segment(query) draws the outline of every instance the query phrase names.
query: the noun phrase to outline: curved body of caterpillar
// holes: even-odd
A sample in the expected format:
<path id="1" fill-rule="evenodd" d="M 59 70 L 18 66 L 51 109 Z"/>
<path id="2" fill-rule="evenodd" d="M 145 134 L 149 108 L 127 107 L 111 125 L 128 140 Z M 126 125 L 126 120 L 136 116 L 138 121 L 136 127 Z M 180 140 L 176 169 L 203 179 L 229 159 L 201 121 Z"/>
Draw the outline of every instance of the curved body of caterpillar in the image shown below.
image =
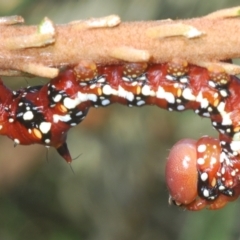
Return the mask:
<path id="1" fill-rule="evenodd" d="M 170 75 L 172 64 L 160 64 L 149 66 L 145 63 L 134 63 L 118 66 L 96 67 L 94 63 L 82 62 L 78 66 L 64 70 L 58 77 L 51 80 L 47 85 L 23 89 L 13 92 L 8 89 L 1 83 L 2 92 L 2 96 L 7 96 L 2 99 L 2 114 L 0 134 L 5 134 L 14 140 L 15 144 L 27 144 L 38 143 L 48 146 L 54 146 L 64 158 L 71 163 L 71 158 L 65 143 L 67 132 L 70 128 L 78 124 L 85 117 L 90 106 L 106 106 L 115 102 L 126 104 L 129 106 L 141 106 L 147 104 L 154 104 L 160 107 L 170 110 L 184 110 L 183 107 L 201 110 L 201 97 L 197 101 L 188 101 L 184 98 L 196 98 L 189 93 L 190 89 L 186 89 L 181 96 L 181 92 L 175 85 L 174 74 Z M 184 83 L 179 84 L 180 88 L 184 88 L 188 76 L 177 76 L 176 80 Z M 183 69 L 182 74 L 185 74 L 189 66 L 184 62 L 185 65 L 176 64 L 179 68 L 177 74 Z M 192 66 L 193 73 L 199 67 Z M 175 99 L 175 93 L 179 99 Z M 205 74 L 209 73 L 205 69 Z M 200 91 L 196 88 L 196 92 Z"/>
<path id="2" fill-rule="evenodd" d="M 239 180 L 238 174 L 239 166 L 238 160 L 240 149 L 240 121 L 238 103 L 240 99 L 239 91 L 240 83 L 237 77 L 228 75 L 223 69 L 213 66 L 210 70 L 189 64 L 185 61 L 175 60 L 169 63 L 159 64 L 135 63 L 128 63 L 116 66 L 97 66 L 91 62 L 83 61 L 76 66 L 68 68 L 47 84 L 43 86 L 28 88 L 13 92 L 5 88 L 3 84 L 0 85 L 2 105 L 0 109 L 2 113 L 0 121 L 0 134 L 4 134 L 14 140 L 15 144 L 26 144 L 39 143 L 48 147 L 52 145 L 69 164 L 72 160 L 66 144 L 66 139 L 68 130 L 82 121 L 86 117 L 89 107 L 104 107 L 114 103 L 124 104 L 130 107 L 134 106 L 155 105 L 170 111 L 182 111 L 191 109 L 200 116 L 211 118 L 213 127 L 220 132 L 220 141 L 209 138 L 203 138 L 198 141 L 196 146 L 197 152 L 196 168 L 197 172 L 197 194 L 201 201 L 207 202 L 211 201 L 210 208 L 216 208 L 221 205 L 216 202 L 225 202 L 225 198 L 230 200 L 236 196 L 235 190 Z M 193 203 L 192 209 L 200 209 Z M 215 162 L 210 159 L 215 158 Z"/>
<path id="3" fill-rule="evenodd" d="M 210 71 L 193 65 L 189 65 L 184 61 L 176 61 L 164 64 L 147 65 L 146 63 L 132 63 L 119 66 L 113 66 L 97 67 L 90 63 L 84 62 L 73 68 L 73 71 L 79 81 L 79 95 L 73 101 L 77 103 L 83 101 L 79 99 L 85 97 L 85 102 L 90 102 L 95 107 L 108 105 L 115 102 L 130 106 L 158 105 L 156 106 L 172 111 L 182 111 L 187 109 L 191 109 L 201 116 L 210 118 L 214 127 L 220 132 L 220 142 L 207 137 L 200 139 L 198 143 L 199 147 L 198 158 L 196 167 L 198 172 L 198 187 L 197 185 L 198 197 L 204 202 L 211 202 L 211 209 L 219 208 L 227 198 L 229 200 L 236 198 L 237 194 L 233 189 L 238 185 L 238 174 L 233 174 L 240 168 L 231 166 L 232 159 L 237 159 L 240 148 L 237 137 L 239 134 L 239 122 L 235 115 L 237 115 L 238 107 L 234 103 L 240 101 L 238 91 L 240 84 L 238 78 L 228 75 L 224 70 L 214 66 Z M 207 152 L 201 152 L 202 145 L 206 147 Z M 216 158 L 216 163 L 210 160 Z M 194 205 L 193 209 L 199 209 Z M 203 164 L 203 159 L 206 159 Z M 204 206 L 207 204 L 200 204 Z"/>
<path id="4" fill-rule="evenodd" d="M 166 179 L 170 194 L 170 202 L 184 207 L 190 210 L 200 210 L 206 207 L 212 210 L 218 209 L 223 207 L 230 201 L 237 199 L 240 194 L 240 181 L 238 173 L 240 169 L 239 159 L 234 158 L 227 164 L 221 160 L 220 140 L 205 136 L 196 141 L 191 139 L 184 139 L 175 144 L 171 150 L 168 159 L 166 167 Z"/>

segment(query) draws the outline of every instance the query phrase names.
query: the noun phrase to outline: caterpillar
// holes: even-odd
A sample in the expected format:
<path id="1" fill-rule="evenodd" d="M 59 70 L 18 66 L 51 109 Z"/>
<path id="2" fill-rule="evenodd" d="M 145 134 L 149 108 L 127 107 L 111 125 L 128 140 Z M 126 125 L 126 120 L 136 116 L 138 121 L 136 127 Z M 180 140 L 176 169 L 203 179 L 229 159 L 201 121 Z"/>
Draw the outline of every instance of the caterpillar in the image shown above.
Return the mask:
<path id="1" fill-rule="evenodd" d="M 183 60 L 176 59 L 170 62 L 158 64 L 138 63 L 126 63 L 121 65 L 99 66 L 92 62 L 82 60 L 78 65 L 69 67 L 48 83 L 42 86 L 30 87 L 15 92 L 6 88 L 1 81 L 0 86 L 2 104 L 0 110 L 3 113 L 0 120 L 0 134 L 6 135 L 12 139 L 15 144 L 30 144 L 37 143 L 48 147 L 53 146 L 58 152 L 69 164 L 72 160 L 66 142 L 68 130 L 81 122 L 86 116 L 90 107 L 105 107 L 113 103 L 119 103 L 131 107 L 135 106 L 154 105 L 169 111 L 183 111 L 191 108 L 198 116 L 210 118 L 213 126 L 219 133 L 219 141 L 205 136 L 195 143 L 191 142 L 191 147 L 196 153 L 191 161 L 194 166 L 191 170 L 195 176 L 194 185 L 194 193 L 191 198 L 185 193 L 181 199 L 176 198 L 175 186 L 168 183 L 172 201 L 190 210 L 199 210 L 206 206 L 213 210 L 219 208 L 229 201 L 238 197 L 239 174 L 240 130 L 239 111 L 238 107 L 240 83 L 238 78 L 228 74 L 221 67 L 214 65 L 208 69 L 191 64 Z M 168 177 L 174 179 L 179 179 L 171 170 L 166 170 Z M 188 153 L 188 148 L 185 144 L 181 151 Z M 180 162 L 185 160 L 180 158 Z"/>

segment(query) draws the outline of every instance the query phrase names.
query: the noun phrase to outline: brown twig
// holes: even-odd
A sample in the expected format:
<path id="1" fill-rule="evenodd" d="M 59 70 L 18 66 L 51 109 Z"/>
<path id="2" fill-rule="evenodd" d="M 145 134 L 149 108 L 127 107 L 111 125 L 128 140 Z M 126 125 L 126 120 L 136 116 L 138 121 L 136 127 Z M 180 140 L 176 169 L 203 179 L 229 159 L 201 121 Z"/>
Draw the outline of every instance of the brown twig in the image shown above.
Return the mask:
<path id="1" fill-rule="evenodd" d="M 68 65 L 77 64 L 80 60 L 87 59 L 101 65 L 106 64 L 118 64 L 125 61 L 142 62 L 166 62 L 176 58 L 184 59 L 191 63 L 207 67 L 213 62 L 240 57 L 240 7 L 215 12 L 204 17 L 186 20 L 179 20 L 175 21 L 169 20 L 142 22 L 131 22 L 121 23 L 118 16 L 110 16 L 103 18 L 72 22 L 65 25 L 54 25 L 50 20 L 46 18 L 37 26 L 12 25 L 23 21 L 18 17 L 4 18 L 0 19 L 0 70 L 0 74 L 7 75 L 21 75 L 23 72 L 50 78 L 57 75 L 59 67 Z M 220 63 L 229 73 L 234 74 L 240 73 L 240 67 L 233 65 Z"/>

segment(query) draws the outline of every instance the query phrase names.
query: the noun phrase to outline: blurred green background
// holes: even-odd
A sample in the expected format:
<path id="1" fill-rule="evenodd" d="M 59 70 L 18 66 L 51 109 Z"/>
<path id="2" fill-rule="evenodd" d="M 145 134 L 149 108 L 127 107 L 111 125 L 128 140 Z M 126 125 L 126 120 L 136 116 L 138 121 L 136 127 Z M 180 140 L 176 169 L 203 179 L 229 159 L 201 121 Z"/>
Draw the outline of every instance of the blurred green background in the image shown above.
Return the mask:
<path id="1" fill-rule="evenodd" d="M 212 129 L 209 120 L 195 116 L 192 112 L 178 113 L 171 113 L 154 107 L 132 108 L 116 105 L 106 108 L 92 109 L 84 122 L 70 131 L 68 139 L 68 144 L 73 157 L 81 154 L 72 164 L 73 171 L 56 153 L 54 149 L 47 150 L 41 146 L 19 146 L 13 149 L 13 142 L 4 137 L 0 137 L 0 240 L 35 239 L 63 240 L 67 239 L 94 240 L 163 240 L 174 239 L 179 240 L 240 239 L 239 216 L 239 201 L 230 204 L 222 210 L 214 211 L 189 212 L 168 205 L 168 194 L 164 177 L 164 170 L 167 156 L 170 148 L 177 141 L 185 137 L 198 138 L 206 134 L 214 136 L 218 136 Z M 213 11 L 223 8 L 237 6 L 240 2 L 236 0 L 213 0 L 209 1 L 185 0 L 72 0 L 47 0 L 43 1 L 31 0 L 0 0 L 0 12 L 2 16 L 18 14 L 23 16 L 27 24 L 38 24 L 45 15 L 57 23 L 66 23 L 73 20 L 104 16 L 115 13 L 121 16 L 123 21 L 190 18 L 205 15 Z M 42 79 L 10 78 L 4 78 L 7 85 L 14 89 L 47 82 Z"/>

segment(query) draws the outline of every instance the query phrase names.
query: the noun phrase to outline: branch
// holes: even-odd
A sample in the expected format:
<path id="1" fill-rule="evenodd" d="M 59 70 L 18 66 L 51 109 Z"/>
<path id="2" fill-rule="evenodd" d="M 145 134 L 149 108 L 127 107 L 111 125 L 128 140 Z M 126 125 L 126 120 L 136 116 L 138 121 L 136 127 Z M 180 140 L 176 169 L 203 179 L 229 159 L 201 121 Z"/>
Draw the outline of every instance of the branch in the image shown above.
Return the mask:
<path id="1" fill-rule="evenodd" d="M 103 18 L 71 22 L 65 25 L 54 25 L 50 20 L 46 18 L 37 26 L 33 26 L 15 25 L 24 21 L 21 17 L 7 17 L 0 19 L 0 70 L 0 74 L 13 76 L 28 73 L 39 76 L 52 78 L 58 74 L 58 69 L 63 66 L 76 64 L 83 60 L 90 60 L 100 65 L 113 64 L 120 64 L 127 61 L 132 62 L 149 62 L 154 63 L 167 62 L 175 58 L 185 59 L 190 63 L 202 66 L 207 67 L 213 62 L 240 57 L 240 7 L 222 10 L 200 18 L 173 21 L 169 19 L 160 21 L 138 22 L 129 22 L 121 23 L 119 17 L 114 15 Z M 240 73 L 240 67 L 235 65 L 224 63 L 219 63 L 231 74 L 236 74 Z"/>

